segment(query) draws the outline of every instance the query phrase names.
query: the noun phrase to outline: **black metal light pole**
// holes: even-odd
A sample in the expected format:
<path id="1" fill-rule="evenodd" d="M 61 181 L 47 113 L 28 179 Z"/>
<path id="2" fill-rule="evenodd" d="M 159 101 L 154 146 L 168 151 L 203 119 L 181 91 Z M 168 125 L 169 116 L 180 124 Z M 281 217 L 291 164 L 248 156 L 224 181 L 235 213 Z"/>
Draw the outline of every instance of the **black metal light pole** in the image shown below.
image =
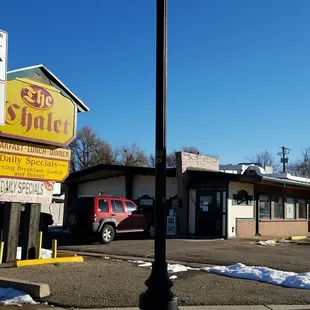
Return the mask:
<path id="1" fill-rule="evenodd" d="M 166 164 L 166 107 L 167 61 L 167 4 L 168 0 L 157 0 L 157 14 L 156 21 L 157 25 L 156 36 L 156 164 L 155 168 L 156 172 L 155 177 L 155 223 L 156 227 L 155 240 L 155 252 L 151 275 L 146 282 L 147 290 L 140 295 L 139 308 L 142 310 L 178 310 L 178 298 L 174 295 L 170 289 L 173 285 L 168 275 L 166 257 Z"/>

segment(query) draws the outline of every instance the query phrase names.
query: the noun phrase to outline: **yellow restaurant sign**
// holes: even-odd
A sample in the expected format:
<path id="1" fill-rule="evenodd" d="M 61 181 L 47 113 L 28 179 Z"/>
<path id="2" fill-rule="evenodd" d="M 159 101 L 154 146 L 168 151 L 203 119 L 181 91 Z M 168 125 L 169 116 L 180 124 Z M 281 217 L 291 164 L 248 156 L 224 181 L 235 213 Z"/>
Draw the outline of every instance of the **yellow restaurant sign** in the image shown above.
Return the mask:
<path id="1" fill-rule="evenodd" d="M 18 78 L 7 82 L 6 105 L 6 125 L 0 128 L 0 136 L 21 140 L 31 141 L 44 144 L 59 146 L 67 146 L 75 138 L 76 132 L 76 116 L 77 112 L 75 104 L 68 98 L 62 95 L 60 91 L 52 86 L 28 79 L 22 78 Z"/>
<path id="2" fill-rule="evenodd" d="M 67 176 L 69 171 L 69 161 L 58 160 L 39 157 L 23 155 L 17 155 L 10 153 L 6 153 L 0 152 L 0 176 L 2 177 L 27 179 L 45 181 L 55 181 L 60 182 L 64 180 Z"/>
<path id="3" fill-rule="evenodd" d="M 44 146 L 22 142 L 6 139 L 0 139 L 0 152 L 11 153 L 17 155 L 22 155 L 37 156 L 45 158 L 63 160 L 70 161 L 71 157 L 71 150 L 60 148 L 48 146 Z"/>

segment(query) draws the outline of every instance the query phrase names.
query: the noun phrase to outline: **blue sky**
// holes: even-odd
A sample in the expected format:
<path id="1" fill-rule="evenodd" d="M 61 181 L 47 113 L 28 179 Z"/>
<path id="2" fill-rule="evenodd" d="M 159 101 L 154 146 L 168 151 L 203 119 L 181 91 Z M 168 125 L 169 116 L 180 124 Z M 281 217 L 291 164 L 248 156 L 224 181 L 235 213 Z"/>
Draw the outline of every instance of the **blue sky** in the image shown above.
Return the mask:
<path id="1" fill-rule="evenodd" d="M 168 19 L 168 75 L 167 150 L 179 149 L 185 145 L 194 145 L 204 152 L 219 155 L 223 164 L 244 161 L 246 157 L 266 149 L 276 155 L 282 145 L 291 148 L 291 158 L 296 159 L 303 148 L 310 146 L 309 134 L 310 130 L 310 2 L 306 0 L 169 0 Z M 104 139 L 114 146 L 122 146 L 136 141 L 148 154 L 154 151 L 155 112 L 155 0 L 143 0 L 41 1 L 37 0 L 27 1 L 12 0 L 2 2 L 0 27 L 9 33 L 9 70 L 43 63 L 89 106 L 91 111 L 79 116 L 78 127 L 89 125 Z"/>

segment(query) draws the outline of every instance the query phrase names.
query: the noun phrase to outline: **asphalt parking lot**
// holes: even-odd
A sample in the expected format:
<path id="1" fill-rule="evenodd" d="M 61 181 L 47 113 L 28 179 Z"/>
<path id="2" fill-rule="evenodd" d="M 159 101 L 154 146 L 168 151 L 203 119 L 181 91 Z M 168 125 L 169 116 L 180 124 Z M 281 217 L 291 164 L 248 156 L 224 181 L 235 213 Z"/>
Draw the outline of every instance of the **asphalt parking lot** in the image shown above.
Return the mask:
<path id="1" fill-rule="evenodd" d="M 40 301 L 68 308 L 82 308 L 125 307 L 138 306 L 138 297 L 146 288 L 144 283 L 150 273 L 150 268 L 140 267 L 133 263 L 110 259 L 86 258 L 84 263 L 62 264 L 57 264 L 16 268 L 0 268 L 1 276 L 21 279 L 49 284 L 51 292 L 50 296 Z M 177 279 L 173 280 L 174 284 L 172 290 L 178 295 L 181 305 L 235 305 L 298 304 L 310 304 L 310 290 L 292 289 L 248 280 L 236 279 L 207 273 L 198 270 L 176 273 Z"/>
<path id="2" fill-rule="evenodd" d="M 273 246 L 259 246 L 253 241 L 239 239 L 225 240 L 211 240 L 169 239 L 167 242 L 167 259 L 176 261 L 194 263 L 217 265 L 229 265 L 237 263 L 242 263 L 248 265 L 263 266 L 287 271 L 302 272 L 309 272 L 310 266 L 310 242 L 303 242 L 289 243 Z M 58 239 L 59 250 L 66 250 L 84 253 L 94 253 L 102 255 L 108 255 L 131 256 L 145 258 L 153 258 L 153 248 L 154 244 L 153 240 L 145 240 L 136 236 L 128 236 L 125 238 L 119 238 L 108 245 L 103 245 L 98 242 L 77 242 L 72 239 L 69 234 L 59 233 L 52 233 L 45 240 L 45 247 L 51 247 L 51 239 Z"/>

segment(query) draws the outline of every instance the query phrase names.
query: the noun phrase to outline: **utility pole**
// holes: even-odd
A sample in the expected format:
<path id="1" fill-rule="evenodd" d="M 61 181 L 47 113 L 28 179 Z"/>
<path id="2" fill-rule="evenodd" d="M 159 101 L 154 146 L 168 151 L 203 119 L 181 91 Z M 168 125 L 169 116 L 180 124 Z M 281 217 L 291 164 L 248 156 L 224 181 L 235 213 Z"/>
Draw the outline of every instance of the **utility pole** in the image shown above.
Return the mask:
<path id="1" fill-rule="evenodd" d="M 288 155 L 290 151 L 290 149 L 285 147 L 286 146 L 282 146 L 281 148 L 280 146 L 281 152 L 278 153 L 279 156 L 281 156 L 281 161 L 283 168 L 282 173 L 286 173 L 286 165 L 288 164 L 288 160 L 289 158 L 285 155 Z"/>
<path id="2" fill-rule="evenodd" d="M 168 0 L 157 0 L 156 33 L 156 140 L 155 148 L 156 152 L 155 181 L 155 235 L 154 258 L 151 274 L 146 282 L 147 290 L 140 295 L 139 304 L 141 310 L 178 310 L 178 297 L 174 295 L 170 289 L 173 285 L 172 281 L 169 278 L 167 270 L 166 253 L 166 113 L 167 71 L 167 4 Z"/>

